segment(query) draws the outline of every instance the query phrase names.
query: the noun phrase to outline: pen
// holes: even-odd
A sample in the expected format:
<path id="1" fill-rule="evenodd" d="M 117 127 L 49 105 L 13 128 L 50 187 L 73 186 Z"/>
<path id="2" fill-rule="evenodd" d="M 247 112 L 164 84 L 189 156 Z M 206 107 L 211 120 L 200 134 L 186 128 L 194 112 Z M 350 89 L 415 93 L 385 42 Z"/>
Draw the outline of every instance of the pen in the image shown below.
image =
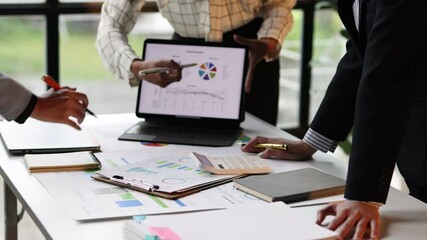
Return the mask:
<path id="1" fill-rule="evenodd" d="M 140 70 L 138 73 L 139 76 L 144 76 L 148 74 L 160 73 L 169 71 L 172 69 L 168 67 L 158 67 L 160 68 L 155 68 L 143 70 Z M 198 65 L 197 63 L 193 63 L 189 64 L 183 64 L 179 66 L 182 68 L 192 67 Z"/>
<path id="2" fill-rule="evenodd" d="M 261 144 L 257 144 L 254 146 L 252 147 L 261 148 L 270 148 L 280 150 L 288 150 L 288 146 L 287 144 L 283 144 L 267 143 L 259 143 Z M 246 146 L 246 144 L 245 143 L 241 143 L 241 147 Z"/>
<path id="3" fill-rule="evenodd" d="M 129 182 L 129 183 L 134 182 L 138 183 L 136 184 L 141 184 L 157 190 L 157 189 L 161 188 L 157 185 L 153 184 L 142 181 L 137 179 L 124 177 L 124 176 L 117 175 L 113 175 L 112 177 L 113 179 L 117 179 Z"/>
<path id="4" fill-rule="evenodd" d="M 115 182 L 128 186 L 140 188 L 150 192 L 154 191 L 153 190 L 153 188 L 145 185 L 134 183 L 134 182 L 121 179 L 113 177 L 112 178 L 111 176 L 110 181 Z"/>
<path id="5" fill-rule="evenodd" d="M 59 84 L 50 76 L 48 75 L 44 75 L 42 78 L 42 79 L 47 85 L 55 90 L 59 90 L 61 88 Z M 93 112 L 87 108 L 86 107 L 86 112 L 87 112 L 91 115 L 97 118 L 97 117 L 94 112 Z"/>
<path id="6" fill-rule="evenodd" d="M 307 207 L 315 206 L 324 205 L 326 205 L 332 203 L 339 203 L 344 201 L 342 200 L 337 200 L 339 201 L 334 201 L 322 202 L 314 203 L 299 205 L 292 205 L 291 203 L 291 208 Z"/>

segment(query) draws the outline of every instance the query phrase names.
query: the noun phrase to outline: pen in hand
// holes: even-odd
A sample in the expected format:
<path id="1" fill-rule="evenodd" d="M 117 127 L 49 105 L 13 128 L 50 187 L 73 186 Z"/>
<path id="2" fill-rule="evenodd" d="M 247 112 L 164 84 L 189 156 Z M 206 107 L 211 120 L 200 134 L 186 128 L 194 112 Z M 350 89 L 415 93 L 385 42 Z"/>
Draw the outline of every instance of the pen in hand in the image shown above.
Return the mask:
<path id="1" fill-rule="evenodd" d="M 138 73 L 138 75 L 142 77 L 149 74 L 153 74 L 158 73 L 167 72 L 171 70 L 171 68 L 167 67 L 158 67 L 160 68 L 155 68 L 143 70 L 140 70 Z M 189 64 L 183 64 L 179 66 L 182 68 L 192 67 L 198 65 L 197 63 L 196 63 L 193 63 Z"/>
<path id="2" fill-rule="evenodd" d="M 259 143 L 261 144 L 257 144 L 252 147 L 261 148 L 270 148 L 280 150 L 288 150 L 288 145 L 286 144 L 267 143 Z M 243 147 L 247 145 L 245 143 L 241 143 L 242 148 Z"/>
<path id="3" fill-rule="evenodd" d="M 44 75 L 42 78 L 42 79 L 47 85 L 55 90 L 55 91 L 60 89 L 61 87 L 52 77 L 48 75 Z M 93 116 L 97 118 L 97 117 L 94 112 L 93 112 L 87 108 L 86 107 L 86 112 Z"/>

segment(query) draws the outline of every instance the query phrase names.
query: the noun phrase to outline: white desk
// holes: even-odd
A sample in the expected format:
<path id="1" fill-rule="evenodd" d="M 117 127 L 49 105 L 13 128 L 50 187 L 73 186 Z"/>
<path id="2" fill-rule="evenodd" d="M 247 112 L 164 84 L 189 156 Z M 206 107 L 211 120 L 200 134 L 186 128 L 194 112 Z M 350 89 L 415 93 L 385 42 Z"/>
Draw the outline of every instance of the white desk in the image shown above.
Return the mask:
<path id="1" fill-rule="evenodd" d="M 125 220 L 96 221 L 83 223 L 73 220 L 70 216 L 34 177 L 28 173 L 21 161 L 22 157 L 8 155 L 4 147 L 0 147 L 0 173 L 4 179 L 5 185 L 6 239 L 17 239 L 16 212 L 16 199 L 18 199 L 47 239 L 113 239 L 118 240 L 123 238 L 123 224 Z M 382 208 L 382 235 L 384 239 L 425 239 L 425 227 L 427 227 L 427 205 L 399 191 L 392 189 L 386 206 Z M 114 115 L 101 115 L 98 120 L 88 116 L 83 126 L 95 135 L 99 134 L 99 129 L 120 129 L 120 133 L 124 131 L 138 120 L 133 114 L 116 114 Z M 245 134 L 252 137 L 259 135 L 279 137 L 290 137 L 289 135 L 247 114 L 243 126 Z M 327 154 L 317 153 L 312 161 L 308 161 L 312 166 L 343 178 L 345 177 L 347 167 L 345 162 L 337 160 Z M 297 208 L 300 212 L 315 221 L 316 213 L 319 206 Z M 118 137 L 112 131 L 110 136 L 102 136 L 106 139 L 100 141 L 102 150 L 107 151 L 106 147 Z M 272 161 L 273 168 L 279 164 L 286 164 L 286 161 Z M 117 141 L 120 146 L 136 143 Z"/>

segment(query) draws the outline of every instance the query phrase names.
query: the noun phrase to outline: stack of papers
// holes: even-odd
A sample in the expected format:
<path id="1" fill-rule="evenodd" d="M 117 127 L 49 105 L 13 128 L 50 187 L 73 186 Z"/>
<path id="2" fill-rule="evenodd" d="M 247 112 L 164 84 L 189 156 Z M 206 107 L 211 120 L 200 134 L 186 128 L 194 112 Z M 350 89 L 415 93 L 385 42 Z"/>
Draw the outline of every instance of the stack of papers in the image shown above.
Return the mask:
<path id="1" fill-rule="evenodd" d="M 223 184 L 247 175 L 216 175 L 200 168 L 196 162 L 193 162 L 189 156 L 181 156 L 166 156 L 158 158 L 153 158 L 143 161 L 114 168 L 104 169 L 95 173 L 92 177 L 97 180 L 124 187 L 134 190 L 170 199 L 175 199 L 195 193 L 205 189 Z"/>

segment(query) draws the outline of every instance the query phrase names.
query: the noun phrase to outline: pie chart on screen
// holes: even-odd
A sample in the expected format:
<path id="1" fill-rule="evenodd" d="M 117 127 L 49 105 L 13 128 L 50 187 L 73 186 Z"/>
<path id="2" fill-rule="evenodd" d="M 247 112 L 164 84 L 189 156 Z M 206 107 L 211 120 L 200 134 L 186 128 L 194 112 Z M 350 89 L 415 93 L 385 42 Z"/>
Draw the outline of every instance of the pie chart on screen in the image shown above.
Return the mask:
<path id="1" fill-rule="evenodd" d="M 202 64 L 199 69 L 199 76 L 204 80 L 209 80 L 214 79 L 217 73 L 217 69 L 216 67 L 213 63 L 207 62 L 203 64 Z"/>

